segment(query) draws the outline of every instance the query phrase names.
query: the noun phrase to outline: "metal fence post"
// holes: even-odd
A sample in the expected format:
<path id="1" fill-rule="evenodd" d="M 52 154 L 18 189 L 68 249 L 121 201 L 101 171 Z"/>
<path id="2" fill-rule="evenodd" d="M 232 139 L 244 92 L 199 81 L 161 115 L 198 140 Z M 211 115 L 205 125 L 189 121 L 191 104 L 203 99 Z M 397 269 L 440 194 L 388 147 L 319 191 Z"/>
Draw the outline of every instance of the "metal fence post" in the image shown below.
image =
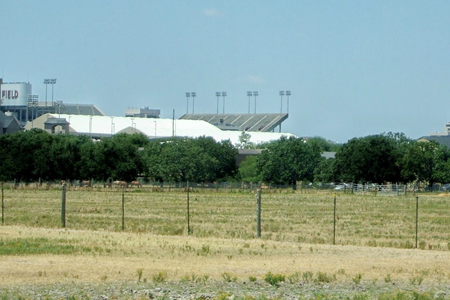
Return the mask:
<path id="1" fill-rule="evenodd" d="M 334 193 L 334 214 L 333 231 L 333 245 L 337 244 L 336 243 L 336 203 L 337 205 L 336 200 L 336 193 Z"/>
<path id="2" fill-rule="evenodd" d="M 62 227 L 65 228 L 66 226 L 66 184 L 64 181 L 62 184 L 62 202 L 61 217 Z"/>
<path id="3" fill-rule="evenodd" d="M 189 181 L 187 181 L 187 212 L 187 226 L 188 234 L 189 236 L 191 232 L 190 225 L 190 206 L 189 189 Z"/>
<path id="4" fill-rule="evenodd" d="M 4 225 L 4 207 L 5 209 L 4 202 L 4 184 L 2 181 L 1 186 L 1 196 L 2 200 L 1 204 L 2 214 L 2 225 Z"/>
<path id="5" fill-rule="evenodd" d="M 125 188 L 123 186 L 122 188 L 122 231 L 126 230 L 125 229 L 125 203 L 124 192 Z"/>
<path id="6" fill-rule="evenodd" d="M 261 189 L 257 189 L 256 197 L 257 211 L 257 227 L 256 225 L 257 233 L 257 237 L 260 238 L 261 236 Z"/>
<path id="7" fill-rule="evenodd" d="M 415 245 L 416 250 L 418 246 L 418 216 L 419 208 L 419 204 L 418 200 L 419 198 L 420 197 L 416 196 L 416 228 Z"/>

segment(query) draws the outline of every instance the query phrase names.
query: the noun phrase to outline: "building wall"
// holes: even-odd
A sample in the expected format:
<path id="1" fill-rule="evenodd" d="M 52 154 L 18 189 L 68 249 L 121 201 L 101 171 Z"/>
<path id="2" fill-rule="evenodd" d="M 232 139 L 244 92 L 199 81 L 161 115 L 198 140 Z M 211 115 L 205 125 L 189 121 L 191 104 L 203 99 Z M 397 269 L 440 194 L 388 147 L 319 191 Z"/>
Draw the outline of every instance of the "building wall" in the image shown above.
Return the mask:
<path id="1" fill-rule="evenodd" d="M 3 83 L 0 88 L 1 92 L 0 96 L 2 100 L 2 106 L 28 106 L 28 95 L 32 95 L 32 87 L 30 83 Z"/>

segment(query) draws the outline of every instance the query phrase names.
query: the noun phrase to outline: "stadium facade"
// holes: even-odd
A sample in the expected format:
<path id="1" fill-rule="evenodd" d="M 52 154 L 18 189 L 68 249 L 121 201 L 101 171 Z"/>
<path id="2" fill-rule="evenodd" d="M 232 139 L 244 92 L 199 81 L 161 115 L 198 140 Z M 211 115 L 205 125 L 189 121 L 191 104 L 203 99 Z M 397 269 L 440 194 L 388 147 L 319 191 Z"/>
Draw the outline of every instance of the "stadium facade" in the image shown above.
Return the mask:
<path id="1" fill-rule="evenodd" d="M 160 110 L 147 108 L 135 109 L 127 109 L 124 116 L 106 116 L 95 104 L 74 104 L 53 100 L 53 89 L 51 100 L 45 94 L 45 101 L 41 101 L 38 95 L 33 95 L 31 83 L 25 82 L 13 82 L 7 83 L 0 79 L 0 93 L 1 97 L 0 110 L 16 118 L 21 126 L 26 130 L 34 128 L 40 128 L 51 133 L 64 133 L 78 135 L 87 135 L 95 139 L 121 133 L 142 133 L 151 139 L 173 137 L 191 137 L 210 136 L 218 141 L 229 140 L 234 144 L 238 144 L 243 132 L 247 133 L 250 138 L 246 142 L 257 144 L 276 140 L 283 136 L 295 136 L 289 133 L 281 133 L 281 124 L 288 118 L 288 114 L 187 114 L 178 119 L 168 119 L 160 118 Z M 275 132 L 277 127 L 279 132 Z"/>

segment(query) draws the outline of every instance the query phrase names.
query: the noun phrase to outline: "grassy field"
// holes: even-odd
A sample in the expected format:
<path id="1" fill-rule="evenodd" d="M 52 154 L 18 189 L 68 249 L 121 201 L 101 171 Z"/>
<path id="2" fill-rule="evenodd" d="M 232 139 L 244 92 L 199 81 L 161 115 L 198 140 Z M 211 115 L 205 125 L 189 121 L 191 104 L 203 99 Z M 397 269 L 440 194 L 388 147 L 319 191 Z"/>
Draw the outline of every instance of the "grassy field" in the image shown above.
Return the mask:
<path id="1" fill-rule="evenodd" d="M 450 200 L 447 194 L 419 195 L 419 249 L 415 249 L 416 196 L 385 197 L 366 195 L 337 194 L 336 245 L 332 245 L 333 237 L 333 193 L 262 192 L 262 239 L 256 239 L 256 202 L 254 193 L 203 191 L 190 191 L 191 235 L 187 234 L 186 192 L 154 192 L 141 189 L 130 189 L 125 192 L 125 230 L 122 232 L 122 190 L 67 190 L 66 228 L 61 230 L 61 190 L 23 190 L 6 189 L 4 193 L 5 201 L 5 225 L 0 227 L 0 294 L 26 286 L 41 287 L 57 284 L 74 285 L 96 284 L 100 286 L 121 283 L 142 283 L 161 284 L 171 282 L 262 282 L 270 286 L 267 275 L 284 276 L 284 282 L 294 290 L 312 284 L 312 290 L 333 286 L 343 286 L 353 293 L 377 295 L 405 290 L 425 292 L 438 290 L 450 284 L 449 218 Z M 315 297 L 313 292 L 310 299 L 332 299 Z"/>
<path id="2" fill-rule="evenodd" d="M 336 244 L 346 245 L 392 247 L 397 248 L 415 248 L 416 226 L 416 196 L 390 196 L 386 197 L 367 195 L 337 194 L 336 219 Z M 334 201 L 332 192 L 304 194 L 287 191 L 279 193 L 262 193 L 262 239 L 266 240 L 321 244 L 333 244 Z M 254 193 L 222 192 L 199 190 L 189 193 L 191 235 L 198 237 L 211 237 L 252 239 L 256 237 L 256 202 Z M 187 235 L 187 192 L 154 192 L 140 189 L 129 189 L 124 192 L 125 206 L 125 231 L 129 232 L 165 235 Z M 99 189 L 95 191 L 75 190 L 68 190 L 66 196 L 66 227 L 71 229 L 86 230 L 122 231 L 122 190 Z M 57 228 L 61 227 L 61 190 L 22 190 L 6 189 L 5 194 L 5 224 L 38 227 Z M 448 215 L 450 211 L 450 193 L 419 195 L 418 248 L 423 249 L 450 250 L 450 219 Z"/>

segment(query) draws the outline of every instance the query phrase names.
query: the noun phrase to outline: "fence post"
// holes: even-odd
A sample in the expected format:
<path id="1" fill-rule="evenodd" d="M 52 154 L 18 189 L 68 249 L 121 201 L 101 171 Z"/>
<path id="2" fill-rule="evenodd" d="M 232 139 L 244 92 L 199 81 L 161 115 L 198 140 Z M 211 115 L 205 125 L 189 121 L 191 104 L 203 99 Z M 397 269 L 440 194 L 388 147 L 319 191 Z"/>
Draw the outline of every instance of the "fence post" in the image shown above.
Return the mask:
<path id="1" fill-rule="evenodd" d="M 257 227 L 256 225 L 257 233 L 257 237 L 260 238 L 261 236 L 261 189 L 257 189 L 256 197 L 257 211 Z"/>
<path id="2" fill-rule="evenodd" d="M 419 198 L 420 197 L 416 196 L 416 228 L 415 245 L 416 250 L 418 247 L 418 216 L 419 208 L 419 204 L 418 200 Z"/>
<path id="3" fill-rule="evenodd" d="M 191 232 L 190 225 L 190 206 L 189 189 L 189 181 L 187 181 L 187 212 L 187 224 L 188 234 L 189 236 Z"/>
<path id="4" fill-rule="evenodd" d="M 123 186 L 122 188 L 122 231 L 126 230 L 125 229 L 125 203 L 124 192 L 125 188 Z"/>
<path id="5" fill-rule="evenodd" d="M 66 184 L 64 181 L 62 184 L 62 202 L 61 217 L 62 227 L 65 228 L 66 226 Z"/>
<path id="6" fill-rule="evenodd" d="M 2 201 L 1 205 L 2 213 L 2 225 L 4 225 L 4 207 L 5 209 L 4 204 L 4 184 L 2 181 L 1 186 L 1 196 L 2 200 L 0 201 Z"/>
<path id="7" fill-rule="evenodd" d="M 334 214 L 333 231 L 333 245 L 337 244 L 336 243 L 336 203 L 337 205 L 336 200 L 336 193 L 333 194 L 334 198 Z"/>

